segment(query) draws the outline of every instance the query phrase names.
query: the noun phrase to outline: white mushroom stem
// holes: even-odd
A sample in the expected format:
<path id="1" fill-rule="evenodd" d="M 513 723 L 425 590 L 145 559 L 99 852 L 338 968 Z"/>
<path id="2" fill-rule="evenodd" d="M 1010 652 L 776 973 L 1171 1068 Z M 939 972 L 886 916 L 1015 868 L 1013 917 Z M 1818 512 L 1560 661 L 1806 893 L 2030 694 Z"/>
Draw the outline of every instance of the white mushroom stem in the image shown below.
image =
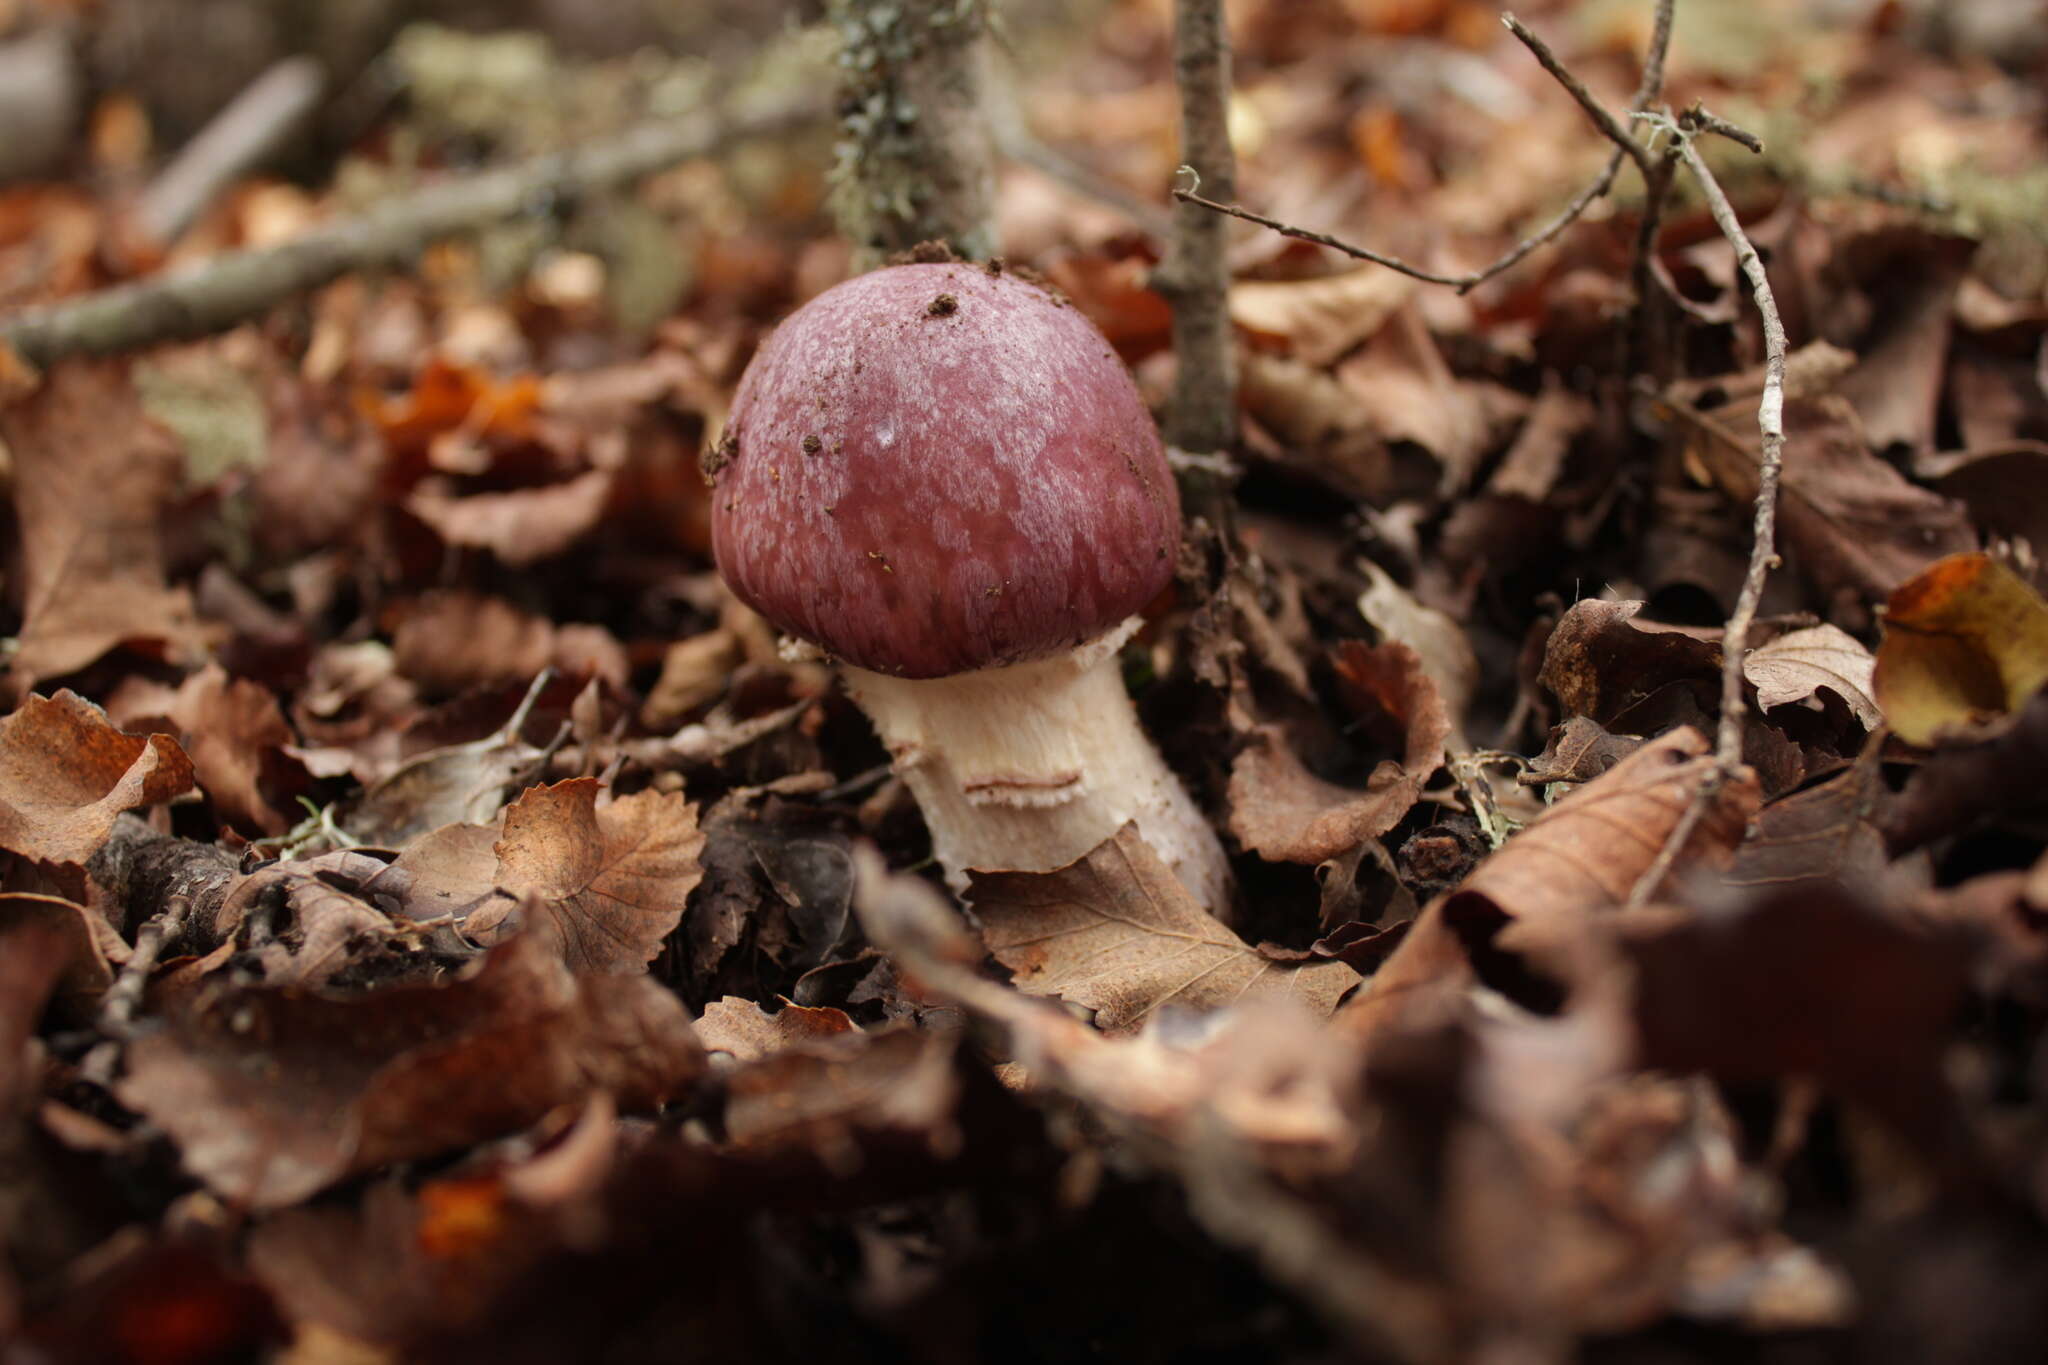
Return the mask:
<path id="1" fill-rule="evenodd" d="M 1134 819 L 1140 835 L 1206 909 L 1219 914 L 1228 909 L 1229 868 L 1216 834 L 1141 728 L 1118 667 L 1118 651 L 1141 623 L 1136 618 L 1060 656 L 938 679 L 908 680 L 847 666 L 843 670 L 850 692 L 868 714 L 923 811 L 937 858 L 955 889 L 964 891 L 969 870 L 1049 871 L 1076 861 Z"/>

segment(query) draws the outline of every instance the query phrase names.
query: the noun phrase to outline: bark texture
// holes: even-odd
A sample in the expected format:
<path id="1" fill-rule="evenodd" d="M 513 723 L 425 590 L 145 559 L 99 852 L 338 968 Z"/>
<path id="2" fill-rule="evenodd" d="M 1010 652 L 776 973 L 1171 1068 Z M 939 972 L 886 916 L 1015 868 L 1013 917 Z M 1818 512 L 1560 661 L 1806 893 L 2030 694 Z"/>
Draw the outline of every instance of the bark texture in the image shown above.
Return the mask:
<path id="1" fill-rule="evenodd" d="M 995 253 L 993 143 L 982 109 L 982 44 L 987 22 L 983 0 L 830 0 L 829 13 L 841 36 L 840 138 L 833 172 L 834 200 L 842 231 L 856 245 L 856 268 L 869 269 L 926 241 L 941 241 L 960 257 L 984 260 Z"/>
<path id="2" fill-rule="evenodd" d="M 1206 454 L 1227 449 L 1235 436 L 1235 378 L 1228 308 L 1227 219 L 1190 202 L 1176 203 L 1173 240 L 1153 280 L 1173 306 L 1173 347 L 1177 365 L 1175 389 L 1166 424 L 1167 443 L 1183 451 Z M 1231 59 L 1221 0 L 1177 0 L 1175 38 L 1176 77 L 1182 105 L 1183 162 L 1195 170 L 1203 196 L 1227 202 L 1235 199 L 1235 160 L 1228 129 Z"/>

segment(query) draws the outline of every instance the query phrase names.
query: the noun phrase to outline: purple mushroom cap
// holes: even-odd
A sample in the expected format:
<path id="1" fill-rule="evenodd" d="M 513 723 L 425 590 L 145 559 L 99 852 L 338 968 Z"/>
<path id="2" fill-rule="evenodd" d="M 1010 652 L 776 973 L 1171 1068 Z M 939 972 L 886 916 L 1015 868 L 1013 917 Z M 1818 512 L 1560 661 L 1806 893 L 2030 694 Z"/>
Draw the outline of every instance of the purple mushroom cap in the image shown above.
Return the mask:
<path id="1" fill-rule="evenodd" d="M 1169 581 L 1180 530 L 1178 496 L 1154 423 L 1123 365 L 1100 332 L 1072 306 L 1031 282 L 975 264 L 917 264 L 878 269 L 827 290 L 786 319 L 757 352 L 741 381 L 724 434 L 705 459 L 713 484 L 712 542 L 720 572 L 735 593 L 777 627 L 861 668 L 904 677 L 933 678 L 1043 656 L 1083 642 L 1138 611 Z"/>

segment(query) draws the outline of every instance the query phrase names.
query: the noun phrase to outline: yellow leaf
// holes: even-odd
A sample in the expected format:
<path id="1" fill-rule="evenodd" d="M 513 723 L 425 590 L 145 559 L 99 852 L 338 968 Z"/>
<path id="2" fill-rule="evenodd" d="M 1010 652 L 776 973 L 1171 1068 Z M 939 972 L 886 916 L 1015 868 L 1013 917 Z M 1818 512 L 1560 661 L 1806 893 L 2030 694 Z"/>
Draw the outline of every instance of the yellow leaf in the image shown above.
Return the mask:
<path id="1" fill-rule="evenodd" d="M 1947 556 L 1896 589 L 1890 597 L 1873 681 L 1876 700 L 1894 732 L 1909 743 L 1929 745 L 1945 733 L 1966 728 L 2016 709 L 2048 679 L 2048 603 L 2025 581 L 1986 554 L 1970 553 Z"/>

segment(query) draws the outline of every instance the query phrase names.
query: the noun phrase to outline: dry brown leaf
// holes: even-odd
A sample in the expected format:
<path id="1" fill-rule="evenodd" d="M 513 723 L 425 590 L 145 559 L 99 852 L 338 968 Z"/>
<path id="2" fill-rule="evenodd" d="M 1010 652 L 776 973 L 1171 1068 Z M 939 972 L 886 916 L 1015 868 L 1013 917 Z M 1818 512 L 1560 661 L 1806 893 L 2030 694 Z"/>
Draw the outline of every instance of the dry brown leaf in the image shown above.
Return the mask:
<path id="1" fill-rule="evenodd" d="M 1341 961 L 1290 967 L 1261 954 L 1205 912 L 1128 824 L 1119 834 L 1070 866 L 1048 874 L 973 873 L 968 896 L 991 953 L 1015 974 L 1018 987 L 1030 994 L 1053 995 L 1096 1010 L 1096 1023 L 1111 1034 L 1133 1031 L 1163 1005 L 1212 1010 L 1260 995 L 1278 993 L 1297 997 L 1323 1015 L 1361 978 Z"/>
<path id="2" fill-rule="evenodd" d="M 1497 443 L 1507 425 L 1527 408 L 1526 400 L 1496 386 L 1455 376 L 1432 338 L 1419 311 L 1410 307 L 1337 368 L 1336 376 L 1373 422 L 1381 440 L 1413 442 L 1433 454 L 1442 468 L 1440 490 L 1448 495 L 1464 487 L 1483 455 Z"/>
<path id="3" fill-rule="evenodd" d="M 2025 581 L 1988 555 L 1973 553 L 1948 557 L 1902 585 L 1890 597 L 1876 663 L 1874 691 L 1887 723 L 1906 742 L 1929 746 L 1946 733 L 1966 731 L 2022 706 L 2048 679 L 2048 605 Z"/>
<path id="4" fill-rule="evenodd" d="M 807 1007 L 784 1000 L 780 1009 L 771 1014 L 754 1001 L 728 995 L 707 1004 L 695 1026 L 698 1038 L 708 1052 L 728 1054 L 740 1062 L 751 1062 L 783 1050 L 833 1042 L 861 1031 L 845 1012 L 831 1007 Z"/>
<path id="5" fill-rule="evenodd" d="M 175 659 L 196 653 L 204 640 L 187 591 L 166 586 L 159 518 L 181 475 L 177 442 L 144 414 L 122 363 L 69 361 L 55 367 L 43 386 L 25 400 L 0 409 L 0 444 L 11 452 L 15 470 L 13 495 L 21 538 L 21 632 L 8 674 L 17 691 L 82 668 L 122 643 L 146 644 Z"/>
<path id="6" fill-rule="evenodd" d="M 1231 768 L 1229 830 L 1251 849 L 1272 860 L 1316 864 L 1389 831 L 1413 805 L 1429 777 L 1442 762 L 1452 723 L 1419 655 L 1406 644 L 1391 642 L 1375 647 L 1353 640 L 1340 643 L 1331 658 L 1354 712 L 1362 716 L 1381 714 L 1399 724 L 1403 735 L 1403 756 L 1379 762 L 1363 791 L 1331 783 L 1313 774 L 1293 748 L 1283 727 L 1269 723 L 1254 727 Z"/>
<path id="7" fill-rule="evenodd" d="M 1422 604 L 1371 560 L 1361 560 L 1360 565 L 1372 585 L 1358 598 L 1359 613 L 1385 638 L 1411 647 L 1440 697 L 1450 724 L 1446 741 L 1453 751 L 1467 748 L 1461 725 L 1479 681 L 1479 664 L 1464 627 L 1447 614 Z"/>
<path id="8" fill-rule="evenodd" d="M 1788 402 L 1779 528 L 1802 574 L 1826 600 L 1842 593 L 1857 601 L 1881 598 L 1940 556 L 1975 549 L 1976 538 L 1962 506 L 1916 485 L 1871 452 L 1856 412 L 1838 395 Z M 1757 478 L 1754 436 L 1733 436 L 1735 416 L 1729 413 L 1726 426 L 1714 418 L 1698 418 L 1698 438 L 1690 445 L 1727 495 L 1743 506 L 1754 500 Z M 1743 409 L 1743 417 L 1753 427 L 1753 409 Z"/>
<path id="9" fill-rule="evenodd" d="M 1228 308 L 1233 323 L 1262 338 L 1285 344 L 1294 356 L 1308 366 L 1325 367 L 1335 363 L 1360 342 L 1379 330 L 1416 290 L 1414 280 L 1374 265 L 1333 275 L 1290 281 L 1237 281 L 1229 287 Z"/>
<path id="10" fill-rule="evenodd" d="M 556 555 L 569 548 L 597 525 L 611 496 L 613 475 L 605 470 L 590 470 L 564 482 L 540 487 L 457 496 L 439 480 L 427 480 L 406 500 L 406 508 L 435 529 L 450 545 L 487 550 L 506 566 L 521 567 Z"/>
<path id="11" fill-rule="evenodd" d="M 1520 498 L 1538 504 L 1545 502 L 1563 472 L 1573 440 L 1594 422 L 1594 405 L 1558 382 L 1554 376 L 1549 376 L 1530 409 L 1527 419 L 1485 485 L 1493 496 Z"/>
<path id="12" fill-rule="evenodd" d="M 1557 987 L 1590 984 L 1612 966 L 1597 919 L 1623 906 L 1716 765 L 1704 736 L 1686 727 L 1654 740 L 1562 799 L 1481 864 L 1459 889 L 1432 903 L 1361 994 L 1342 1013 L 1344 1027 L 1366 1036 L 1450 1010 L 1472 982 L 1480 979 L 1529 1005 L 1555 1005 Z M 1673 878 L 1731 857 L 1760 801 L 1753 776 L 1723 785 L 1671 869 Z M 1544 974 L 1534 980 L 1520 967 L 1524 955 Z"/>
<path id="13" fill-rule="evenodd" d="M 1882 721 L 1878 706 L 1871 696 L 1875 659 L 1860 642 L 1837 627 L 1825 624 L 1787 633 L 1748 653 L 1743 662 L 1744 677 L 1756 688 L 1759 706 L 1766 709 L 1806 700 L 1823 686 L 1838 695 L 1865 726 L 1873 729 Z"/>
<path id="14" fill-rule="evenodd" d="M 1280 456 L 1348 496 L 1367 501 L 1383 500 L 1391 489 L 1393 473 L 1389 453 L 1370 413 L 1345 386 L 1326 372 L 1293 359 L 1240 350 L 1240 399 L 1247 413 L 1281 443 Z"/>
<path id="15" fill-rule="evenodd" d="M 1855 764 L 1825 781 L 1764 805 L 1724 879 L 1731 885 L 1767 892 L 1804 884 L 1827 883 L 1874 886 L 1887 869 L 1887 853 L 1876 820 L 1886 794 L 1877 757 L 1880 749 L 1873 747 Z"/>
<path id="16" fill-rule="evenodd" d="M 1564 717 L 1585 716 L 1606 726 L 1630 706 L 1668 683 L 1681 678 L 1717 679 L 1721 664 L 1720 644 L 1676 629 L 1635 620 L 1645 604 L 1639 601 L 1588 600 L 1575 603 L 1550 633 L 1538 681 L 1557 697 Z"/>
<path id="17" fill-rule="evenodd" d="M 493 950 L 464 978 L 446 986 L 401 985 L 342 1000 L 285 988 L 250 988 L 214 995 L 130 1047 L 129 1074 L 116 1085 L 121 1102 L 159 1124 L 179 1147 L 185 1166 L 225 1199 L 255 1209 L 287 1207 L 349 1173 L 462 1147 L 519 1128 L 556 1107 L 607 1091 L 625 1108 L 645 1108 L 686 1092 L 705 1065 L 680 1001 L 652 980 L 578 977 L 538 938 L 523 935 Z"/>
<path id="18" fill-rule="evenodd" d="M 595 806 L 600 786 L 596 778 L 578 778 L 530 789 L 507 809 L 497 844 L 496 885 L 518 898 L 533 897 L 528 907 L 541 920 L 527 927 L 543 935 L 575 971 L 638 972 L 658 953 L 663 939 L 680 921 L 685 900 L 704 874 L 698 858 L 705 844 L 695 807 L 679 795 L 648 791 L 616 799 L 601 810 Z"/>
<path id="19" fill-rule="evenodd" d="M 448 591 L 424 595 L 394 631 L 393 648 L 398 671 L 430 693 L 453 694 L 478 686 L 523 684 L 551 665 L 572 678 L 599 677 L 623 689 L 630 669 L 623 648 L 599 627 L 573 624 L 557 625 L 502 598 L 465 591 Z"/>
<path id="20" fill-rule="evenodd" d="M 160 803 L 192 789 L 193 763 L 170 735 L 126 735 L 115 729 L 101 710 L 67 690 L 50 699 L 31 697 L 0 723 L 0 846 L 37 861 L 83 865 L 99 849 L 120 812 Z"/>
<path id="21" fill-rule="evenodd" d="M 271 802 L 279 783 L 297 764 L 283 752 L 296 739 L 271 691 L 253 680 L 231 679 L 218 664 L 213 664 L 187 679 L 178 690 L 170 715 L 183 735 L 200 783 L 221 820 L 249 832 L 274 835 L 284 832 L 294 821 Z"/>

